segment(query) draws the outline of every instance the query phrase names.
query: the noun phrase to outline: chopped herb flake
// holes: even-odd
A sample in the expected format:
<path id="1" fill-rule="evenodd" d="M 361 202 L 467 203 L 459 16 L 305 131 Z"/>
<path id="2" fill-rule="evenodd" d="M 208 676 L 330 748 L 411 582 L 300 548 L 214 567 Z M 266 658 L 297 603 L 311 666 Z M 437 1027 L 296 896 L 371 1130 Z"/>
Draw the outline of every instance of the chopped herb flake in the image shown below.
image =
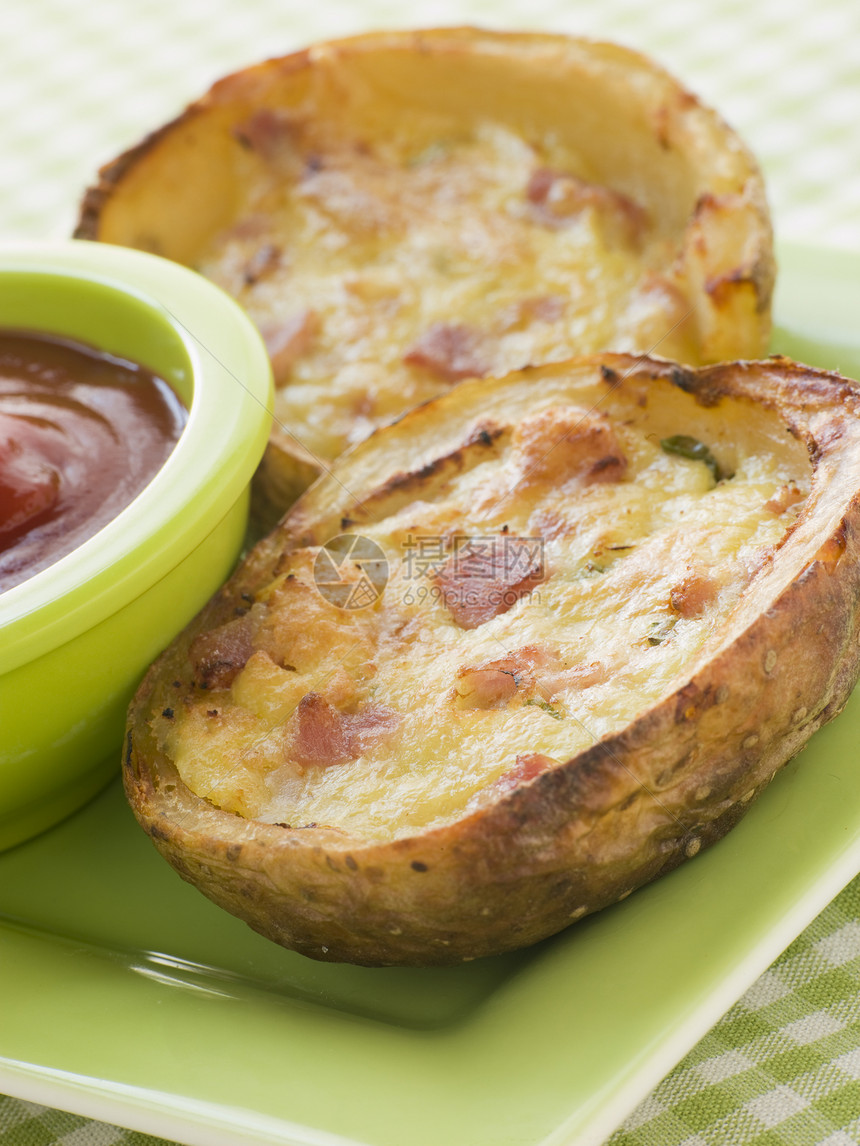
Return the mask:
<path id="1" fill-rule="evenodd" d="M 665 618 L 651 623 L 646 639 L 649 645 L 655 646 L 664 642 L 672 633 L 672 631 L 677 623 L 678 618 Z"/>
<path id="2" fill-rule="evenodd" d="M 550 704 L 546 701 L 538 698 L 527 698 L 524 703 L 527 705 L 533 705 L 542 709 L 555 719 L 559 720 L 563 719 L 562 714 Z"/>
<path id="3" fill-rule="evenodd" d="M 666 453 L 680 456 L 691 460 L 703 462 L 711 472 L 716 483 L 722 480 L 723 475 L 716 459 L 709 448 L 699 440 L 686 435 L 676 435 L 661 440 L 661 447 Z"/>
<path id="4" fill-rule="evenodd" d="M 428 145 L 422 150 L 407 160 L 407 167 L 416 167 L 445 158 L 450 153 L 452 146 L 452 141 L 448 140 L 438 140 Z"/>

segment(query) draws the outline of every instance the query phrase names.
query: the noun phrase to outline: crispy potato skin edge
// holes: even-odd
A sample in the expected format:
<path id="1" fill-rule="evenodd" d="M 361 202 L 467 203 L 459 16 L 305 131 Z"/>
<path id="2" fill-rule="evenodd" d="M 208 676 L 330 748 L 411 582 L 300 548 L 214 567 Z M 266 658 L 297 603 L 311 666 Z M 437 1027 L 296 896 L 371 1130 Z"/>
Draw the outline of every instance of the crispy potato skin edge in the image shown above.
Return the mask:
<path id="1" fill-rule="evenodd" d="M 148 723 L 155 682 L 181 664 L 182 649 L 169 652 L 149 671 L 130 710 L 124 769 L 125 790 L 135 814 L 161 853 L 181 876 L 263 935 L 313 958 L 370 965 L 448 965 L 529 945 L 630 893 L 720 839 L 734 825 L 780 767 L 799 751 L 818 728 L 841 710 L 860 672 L 860 496 L 854 487 L 827 491 L 826 521 L 810 559 L 795 578 L 743 632 L 680 688 L 634 720 L 627 728 L 514 791 L 488 808 L 436 830 L 390 843 L 367 843 L 330 828 L 291 829 L 249 821 L 219 810 L 190 791 L 156 745 Z M 810 444 L 820 459 L 846 448 L 839 431 L 839 402 L 860 403 L 847 380 L 782 361 L 729 365 L 689 373 L 702 399 L 755 388 L 757 372 L 768 371 L 777 406 L 800 383 L 821 435 Z M 651 360 L 645 369 L 664 375 L 671 365 Z M 635 360 L 605 355 L 615 369 Z M 434 403 L 406 417 L 426 417 Z"/>

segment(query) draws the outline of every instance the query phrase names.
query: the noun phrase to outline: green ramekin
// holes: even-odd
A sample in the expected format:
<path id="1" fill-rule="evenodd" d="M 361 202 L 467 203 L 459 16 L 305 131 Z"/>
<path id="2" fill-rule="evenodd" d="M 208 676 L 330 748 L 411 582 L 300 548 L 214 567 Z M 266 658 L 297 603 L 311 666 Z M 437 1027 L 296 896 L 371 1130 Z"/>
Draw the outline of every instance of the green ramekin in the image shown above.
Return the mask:
<path id="1" fill-rule="evenodd" d="M 0 595 L 0 849 L 8 848 L 47 828 L 76 809 L 118 773 L 125 714 L 132 693 L 148 665 L 228 577 L 243 544 L 249 505 L 249 482 L 264 449 L 271 423 L 272 383 L 269 361 L 257 330 L 238 306 L 212 283 L 176 264 L 133 250 L 96 243 L 70 241 L 0 247 L 0 326 L 52 333 L 79 340 L 148 367 L 169 381 L 189 410 L 189 421 L 168 461 L 133 502 L 97 534 L 50 567 Z"/>

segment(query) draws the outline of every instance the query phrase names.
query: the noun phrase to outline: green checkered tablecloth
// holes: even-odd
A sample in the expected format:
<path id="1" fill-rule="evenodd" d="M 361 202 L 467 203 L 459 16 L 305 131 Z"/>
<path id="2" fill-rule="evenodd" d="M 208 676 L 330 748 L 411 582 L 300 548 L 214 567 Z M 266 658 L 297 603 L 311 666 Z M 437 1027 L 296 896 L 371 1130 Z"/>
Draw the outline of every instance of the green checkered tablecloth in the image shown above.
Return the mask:
<path id="1" fill-rule="evenodd" d="M 847 887 L 637 1109 L 610 1139 L 611 1146 L 805 1146 L 852 1146 L 860 1141 L 860 879 Z"/>
<path id="2" fill-rule="evenodd" d="M 778 236 L 814 244 L 860 250 L 860 4 L 855 0 L 581 0 L 419 0 L 407 6 L 392 0 L 181 0 L 4 0 L 0 10 L 0 239 L 68 235 L 80 194 L 99 164 L 169 117 L 224 72 L 319 39 L 377 27 L 461 23 L 568 31 L 616 39 L 652 53 L 734 123 L 755 150 L 766 172 Z M 610 1146 L 849 1146 L 860 1143 L 860 881 L 854 880 L 613 1134 Z M 162 1140 L 12 1098 L 0 1097 L 0 1146 L 150 1146 Z"/>

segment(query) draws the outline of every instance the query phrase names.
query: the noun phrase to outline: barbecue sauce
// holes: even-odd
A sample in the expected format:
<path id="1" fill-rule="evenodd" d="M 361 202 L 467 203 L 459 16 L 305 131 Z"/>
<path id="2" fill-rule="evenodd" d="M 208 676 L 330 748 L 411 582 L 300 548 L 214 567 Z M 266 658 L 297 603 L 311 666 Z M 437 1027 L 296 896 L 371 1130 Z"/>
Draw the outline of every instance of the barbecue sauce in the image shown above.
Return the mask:
<path id="1" fill-rule="evenodd" d="M 71 341 L 27 332 L 0 330 L 0 592 L 10 589 L 65 556 L 115 518 L 153 478 L 174 448 L 188 415 L 168 383 L 143 367 Z"/>

